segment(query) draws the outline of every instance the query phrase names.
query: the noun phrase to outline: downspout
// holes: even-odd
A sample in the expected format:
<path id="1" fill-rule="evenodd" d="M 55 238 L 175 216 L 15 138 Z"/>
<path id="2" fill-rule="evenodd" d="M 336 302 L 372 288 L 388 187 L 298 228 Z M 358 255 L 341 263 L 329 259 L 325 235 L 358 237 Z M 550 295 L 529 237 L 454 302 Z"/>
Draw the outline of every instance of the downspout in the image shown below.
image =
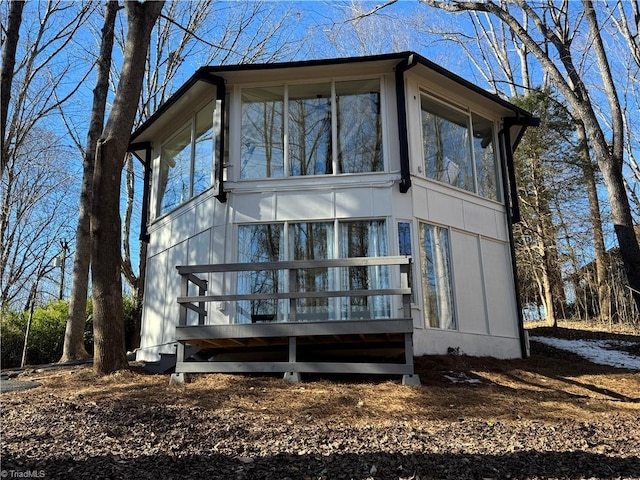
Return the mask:
<path id="1" fill-rule="evenodd" d="M 514 284 L 518 328 L 522 358 L 528 358 L 528 343 L 524 326 L 524 321 L 517 268 L 515 245 L 514 241 L 513 224 L 518 223 L 521 219 L 517 190 L 513 152 L 510 129 L 513 125 L 532 126 L 539 126 L 539 119 L 533 118 L 523 119 L 517 118 L 504 118 L 503 129 L 499 132 L 500 160 L 505 208 L 512 210 L 506 214 L 507 222 L 507 228 Z M 516 142 L 516 146 L 524 132 L 524 127 Z"/>
<path id="2" fill-rule="evenodd" d="M 414 54 L 410 54 L 407 58 L 398 64 L 395 69 L 395 80 L 398 123 L 398 135 L 400 154 L 401 177 L 399 187 L 401 193 L 406 193 L 411 186 L 410 167 L 407 122 L 406 99 L 406 94 L 404 80 L 404 73 L 416 65 L 419 61 Z"/>
<path id="3" fill-rule="evenodd" d="M 227 194 L 224 188 L 224 170 L 225 134 L 225 126 L 226 120 L 225 116 L 226 102 L 226 83 L 224 78 L 211 74 L 207 73 L 200 76 L 200 80 L 210 83 L 216 86 L 216 111 L 220 111 L 220 127 L 218 147 L 218 157 L 215 164 L 214 187 L 216 191 L 215 198 L 222 203 L 227 202 Z"/>
<path id="4" fill-rule="evenodd" d="M 143 166 L 144 173 L 143 182 L 143 191 L 140 233 L 139 240 L 145 243 L 149 243 L 150 236 L 148 232 L 149 196 L 150 181 L 152 170 L 151 163 L 152 147 L 150 142 L 133 143 L 129 145 L 128 151 L 138 158 Z M 141 150 L 145 150 L 145 160 L 141 159 L 135 152 Z"/>

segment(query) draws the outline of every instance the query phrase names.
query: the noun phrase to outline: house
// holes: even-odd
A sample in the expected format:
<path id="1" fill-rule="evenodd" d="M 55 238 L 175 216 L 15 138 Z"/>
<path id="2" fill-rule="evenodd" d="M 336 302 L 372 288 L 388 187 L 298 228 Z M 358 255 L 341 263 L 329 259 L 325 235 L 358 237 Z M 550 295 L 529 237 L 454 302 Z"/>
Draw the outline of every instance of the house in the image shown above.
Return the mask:
<path id="1" fill-rule="evenodd" d="M 272 64 L 202 67 L 133 134 L 130 150 L 145 163 L 144 224 L 148 253 L 139 360 L 150 362 L 177 351 L 177 372 L 212 371 L 360 371 L 412 375 L 412 355 L 456 353 L 507 358 L 524 356 L 527 348 L 517 293 L 511 224 L 518 219 L 512 154 L 526 127 L 537 123 L 529 113 L 485 91 L 413 52 L 373 56 Z M 386 368 L 384 363 L 325 363 L 322 352 L 374 346 L 404 348 L 406 363 Z M 208 362 L 190 362 L 190 346 L 206 350 Z M 316 355 L 302 359 L 312 349 Z"/>

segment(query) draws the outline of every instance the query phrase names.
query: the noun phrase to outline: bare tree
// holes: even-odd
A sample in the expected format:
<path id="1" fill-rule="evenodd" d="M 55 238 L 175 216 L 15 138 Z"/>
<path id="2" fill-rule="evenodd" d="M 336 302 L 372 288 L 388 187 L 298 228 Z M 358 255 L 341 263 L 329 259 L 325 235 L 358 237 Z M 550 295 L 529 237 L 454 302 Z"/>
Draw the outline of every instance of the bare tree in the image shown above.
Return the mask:
<path id="1" fill-rule="evenodd" d="M 425 4 L 451 12 L 474 11 L 491 13 L 505 23 L 534 57 L 570 106 L 572 113 L 583 123 L 607 189 L 614 227 L 629 284 L 633 290 L 640 292 L 640 249 L 633 227 L 633 221 L 622 172 L 624 152 L 624 127 L 620 102 L 603 42 L 596 13 L 591 1 L 583 0 L 579 11 L 568 11 L 579 7 L 566 1 L 558 5 L 552 2 L 545 2 L 541 6 L 521 0 L 509 4 L 486 2 L 422 0 Z M 595 59 L 601 81 L 601 88 L 589 90 L 579 67 L 575 62 L 575 54 L 571 37 L 567 35 L 568 22 L 577 15 L 585 17 L 589 48 Z M 594 96 L 604 90 L 611 126 L 610 132 L 606 131 L 601 120 L 596 113 Z M 511 4 L 529 19 L 528 29 L 511 12 Z M 633 293 L 636 304 L 640 306 L 640 293 Z M 556 56 L 550 53 L 547 45 L 552 45 L 556 51 Z M 543 40 L 534 38 L 534 30 Z"/>
<path id="2" fill-rule="evenodd" d="M 119 209 L 121 172 L 140 98 L 151 32 L 162 10 L 164 2 L 127 2 L 125 6 L 128 27 L 121 73 L 113 104 L 104 130 L 97 146 L 93 186 L 94 198 L 91 219 L 94 334 L 94 368 L 98 373 L 105 374 L 128 366 L 124 349 L 124 331 L 122 306 L 121 253 L 121 222 Z"/>
<path id="3" fill-rule="evenodd" d="M 8 159 L 4 147 L 7 122 L 7 118 L 11 94 L 16 54 L 19 38 L 19 31 L 22 19 L 22 13 L 25 1 L 13 0 L 10 3 L 10 9 L 7 22 L 6 35 L 3 27 L 2 36 L 2 43 L 5 45 L 2 53 L 2 64 L 0 72 L 0 92 L 2 92 L 0 100 L 0 125 L 1 131 L 0 138 L 3 144 L 0 161 L 0 177 L 4 172 Z"/>
<path id="4" fill-rule="evenodd" d="M 70 86 L 53 82 L 51 78 L 63 78 L 71 70 L 82 71 L 67 53 L 68 47 L 91 11 L 91 4 L 76 4 L 55 1 L 46 3 L 45 8 L 38 10 L 40 5 L 25 4 L 19 29 L 22 33 L 19 39 L 14 26 L 5 46 L 15 42 L 14 67 L 8 72 L 11 59 L 7 57 L 7 62 L 2 95 L 3 102 L 7 102 L 2 124 L 6 127 L 2 140 L 2 209 L 0 213 L 0 244 L 2 251 L 0 262 L 2 273 L 3 307 L 7 306 L 12 297 L 19 297 L 26 288 L 27 278 L 33 270 L 33 255 L 52 256 L 52 250 L 62 235 L 64 222 L 69 222 L 67 198 L 62 192 L 71 193 L 69 165 L 71 155 L 61 145 L 62 141 L 53 134 L 56 128 L 52 121 L 53 114 L 73 96 L 82 83 L 83 77 Z M 11 22 L 18 22 L 15 17 Z"/>
<path id="5" fill-rule="evenodd" d="M 13 152 L 5 169 L 0 196 L 2 215 L 0 246 L 0 310 L 4 311 L 18 306 L 29 304 L 28 285 L 33 282 L 41 282 L 52 269 L 53 258 L 59 253 L 59 241 L 69 234 L 65 226 L 73 217 L 74 211 L 66 202 L 66 197 L 60 194 L 60 189 L 71 190 L 72 177 L 67 170 L 65 159 L 69 159 L 72 155 L 57 146 L 58 140 L 52 133 L 37 129 L 24 139 L 19 150 Z"/>
<path id="6" fill-rule="evenodd" d="M 109 76 L 114 36 L 114 28 L 118 7 L 118 1 L 107 1 L 105 10 L 100 51 L 96 64 L 97 69 L 90 123 L 83 155 L 83 174 L 76 234 L 76 244 L 73 265 L 72 284 L 67 322 L 61 362 L 65 362 L 89 357 L 85 349 L 83 336 L 85 324 L 89 272 L 91 253 L 90 219 L 92 196 L 92 187 L 96 149 L 97 142 L 102 132 L 109 85 Z"/>

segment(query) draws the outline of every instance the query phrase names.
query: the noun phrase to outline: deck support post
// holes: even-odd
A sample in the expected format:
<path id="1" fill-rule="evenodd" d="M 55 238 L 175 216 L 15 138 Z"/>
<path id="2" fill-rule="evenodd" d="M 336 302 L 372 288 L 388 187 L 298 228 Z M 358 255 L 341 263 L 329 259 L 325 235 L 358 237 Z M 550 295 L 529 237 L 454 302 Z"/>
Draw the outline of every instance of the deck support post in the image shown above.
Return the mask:
<path id="1" fill-rule="evenodd" d="M 295 363 L 297 358 L 297 350 L 296 352 L 297 344 L 296 337 L 291 336 L 288 343 L 289 349 L 289 363 Z M 284 373 L 284 379 L 292 383 L 299 383 L 301 380 L 300 373 L 295 371 L 289 371 Z"/>
<path id="2" fill-rule="evenodd" d="M 403 375 L 402 380 L 402 385 L 416 387 L 421 386 L 421 383 L 419 375 L 411 374 L 413 375 Z"/>
<path id="3" fill-rule="evenodd" d="M 411 373 L 403 375 L 402 380 L 402 384 L 409 386 L 420 386 L 421 384 L 419 376 L 414 374 L 413 353 L 413 344 L 412 333 L 405 333 L 405 361 L 408 368 L 410 368 Z"/>
<path id="4" fill-rule="evenodd" d="M 182 385 L 190 382 L 190 378 L 189 374 L 185 373 L 173 373 L 171 375 L 169 384 L 172 385 Z"/>

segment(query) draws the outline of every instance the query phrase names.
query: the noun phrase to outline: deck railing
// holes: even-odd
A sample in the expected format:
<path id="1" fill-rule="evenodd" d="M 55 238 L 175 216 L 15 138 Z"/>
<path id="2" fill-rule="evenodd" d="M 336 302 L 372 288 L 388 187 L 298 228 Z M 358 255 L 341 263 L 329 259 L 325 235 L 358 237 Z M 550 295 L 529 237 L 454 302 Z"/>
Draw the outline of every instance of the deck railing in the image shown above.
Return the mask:
<path id="1" fill-rule="evenodd" d="M 198 325 L 204 325 L 207 314 L 206 304 L 214 302 L 230 302 L 272 300 L 289 300 L 288 322 L 298 322 L 296 303 L 298 299 L 326 299 L 340 297 L 402 296 L 403 318 L 411 318 L 411 289 L 409 285 L 410 257 L 400 256 L 392 257 L 368 257 L 322 260 L 312 260 L 206 265 L 178 266 L 177 270 L 181 277 L 181 294 L 177 300 L 180 305 L 179 326 L 187 325 L 187 309 L 198 313 Z M 297 291 L 298 277 L 301 271 L 312 269 L 363 267 L 375 267 L 377 266 L 399 266 L 399 276 L 395 278 L 400 287 L 394 288 L 375 288 L 351 290 Z M 276 292 L 260 293 L 232 293 L 213 295 L 208 295 L 208 281 L 198 275 L 216 273 L 259 272 L 264 271 L 283 271 L 289 280 Z M 198 295 L 189 295 L 191 283 L 198 289 Z M 393 275 L 388 275 L 389 279 L 393 281 Z"/>
<path id="2" fill-rule="evenodd" d="M 176 372 L 172 377 L 172 382 L 181 384 L 189 373 L 238 372 L 283 372 L 288 380 L 298 381 L 301 373 L 350 373 L 403 374 L 403 384 L 419 386 L 419 377 L 414 375 L 411 308 L 411 289 L 409 283 L 410 257 L 368 257 L 342 259 L 183 266 L 176 267 L 182 279 L 181 294 L 178 300 L 180 307 L 179 323 L 176 328 Z M 323 316 L 301 319 L 296 308 L 298 299 L 322 299 L 378 296 L 400 296 L 402 300 L 402 314 L 400 318 L 378 317 L 372 314 L 369 318 L 329 320 Z M 323 291 L 297 291 L 298 275 L 308 269 L 340 269 L 358 267 L 387 267 L 390 271 L 394 266 L 398 268 L 384 277 L 399 287 L 347 290 L 329 288 Z M 397 349 L 400 342 L 404 351 L 404 359 L 399 364 L 382 361 L 335 362 L 322 358 L 311 361 L 298 359 L 298 343 L 305 344 L 305 352 L 310 343 L 318 343 L 322 338 L 334 343 L 347 342 L 360 342 L 363 346 L 376 345 L 381 348 Z M 289 301 L 288 321 L 269 321 L 271 316 L 258 315 L 251 319 L 258 323 L 205 324 L 207 305 L 213 302 L 236 302 L 261 300 Z M 288 280 L 274 292 L 250 293 L 208 294 L 208 281 L 200 276 L 219 273 L 258 272 L 281 271 Z M 230 348 L 237 349 L 251 349 L 257 345 L 286 349 L 287 360 L 234 360 L 190 361 L 186 357 L 186 344 L 210 351 Z M 198 314 L 198 325 L 187 325 L 187 314 L 190 309 Z M 197 286 L 197 295 L 188 295 L 191 285 Z M 235 288 L 232 281 L 227 281 L 227 288 Z"/>

